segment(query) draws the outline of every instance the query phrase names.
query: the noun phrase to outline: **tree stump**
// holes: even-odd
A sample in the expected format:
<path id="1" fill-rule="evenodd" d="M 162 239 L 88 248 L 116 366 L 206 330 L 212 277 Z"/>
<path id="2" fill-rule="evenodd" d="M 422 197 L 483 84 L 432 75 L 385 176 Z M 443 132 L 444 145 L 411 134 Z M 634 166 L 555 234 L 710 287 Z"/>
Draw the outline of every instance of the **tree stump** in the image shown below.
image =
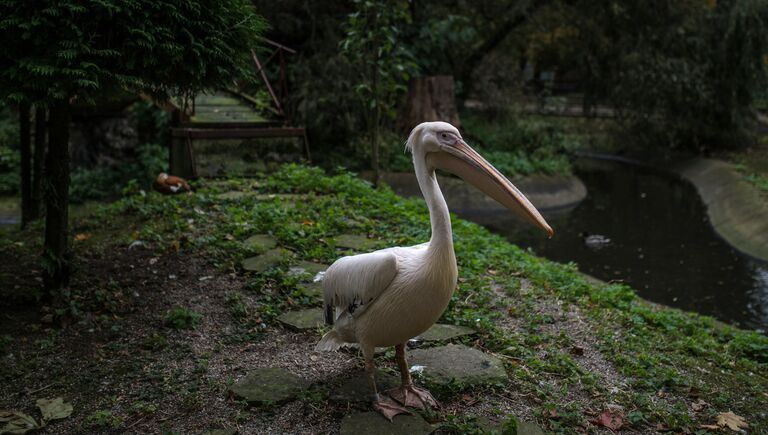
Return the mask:
<path id="1" fill-rule="evenodd" d="M 409 83 L 407 103 L 401 117 L 400 127 L 407 133 L 411 131 L 418 124 L 429 121 L 445 121 L 461 129 L 460 121 L 454 95 L 454 80 L 452 76 L 422 76 L 412 78 Z"/>

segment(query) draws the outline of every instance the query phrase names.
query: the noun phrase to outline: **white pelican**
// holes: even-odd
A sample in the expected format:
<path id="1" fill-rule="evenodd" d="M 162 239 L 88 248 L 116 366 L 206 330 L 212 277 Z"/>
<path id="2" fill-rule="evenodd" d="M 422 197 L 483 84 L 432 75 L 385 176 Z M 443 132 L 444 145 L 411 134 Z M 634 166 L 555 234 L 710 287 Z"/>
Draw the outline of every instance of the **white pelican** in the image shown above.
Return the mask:
<path id="1" fill-rule="evenodd" d="M 340 258 L 330 266 L 323 278 L 323 289 L 326 323 L 335 325 L 331 331 L 325 334 L 316 346 L 316 351 L 332 351 L 347 343 L 358 343 L 365 359 L 365 367 L 373 392 L 373 407 L 390 420 L 397 414 L 409 412 L 402 406 L 422 408 L 426 405 L 437 406 L 437 402 L 427 390 L 413 386 L 405 356 L 405 345 L 408 340 L 424 332 L 437 321 L 447 307 L 457 283 L 457 265 L 453 245 L 450 215 L 435 176 L 435 168 L 444 169 L 461 177 L 509 209 L 543 229 L 551 236 L 554 232 L 536 209 L 516 187 L 475 151 L 465 143 L 457 129 L 446 122 L 425 122 L 413 128 L 405 147 L 411 151 L 417 180 L 428 207 L 432 231 L 430 242 L 410 247 L 395 247 L 368 253 Z M 395 345 L 397 363 L 401 374 L 402 386 L 388 392 L 391 398 L 377 393 L 374 377 L 374 348 Z"/>

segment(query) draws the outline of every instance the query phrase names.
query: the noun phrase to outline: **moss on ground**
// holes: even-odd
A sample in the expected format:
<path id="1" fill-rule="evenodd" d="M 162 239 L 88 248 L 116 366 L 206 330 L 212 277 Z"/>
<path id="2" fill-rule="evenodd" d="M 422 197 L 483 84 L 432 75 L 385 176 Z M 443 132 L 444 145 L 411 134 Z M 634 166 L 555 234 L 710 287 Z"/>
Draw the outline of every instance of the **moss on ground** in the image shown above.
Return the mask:
<path id="1" fill-rule="evenodd" d="M 0 322 L 2 352 L 0 397 L 14 397 L 38 376 L 78 379 L 60 392 L 81 397 L 76 403 L 74 428 L 107 427 L 182 430 L 159 411 L 177 407 L 187 416 L 205 416 L 196 423 L 210 427 L 270 418 L 276 411 L 251 410 L 239 402 L 221 403 L 236 372 L 230 371 L 245 348 L 260 348 L 280 327 L 276 317 L 287 310 L 320 305 L 299 283 L 300 277 L 288 273 L 288 266 L 303 260 L 329 264 L 339 256 L 332 238 L 342 234 L 364 234 L 386 246 L 415 244 L 429 239 L 429 217 L 423 201 L 402 199 L 385 187 L 375 189 L 347 172 L 329 176 L 318 169 L 289 165 L 272 175 L 257 178 L 198 182 L 195 194 L 170 197 L 142 193 L 117 201 L 74 223 L 74 233 L 94 235 L 75 244 L 79 268 L 66 304 L 53 309 L 56 319 L 79 322 L 65 330 L 42 326 L 35 320 Z M 658 431 L 695 432 L 714 422 L 718 413 L 731 411 L 745 418 L 754 434 L 768 431 L 764 404 L 768 396 L 768 337 L 731 327 L 706 317 L 654 305 L 640 299 L 630 287 L 589 282 L 574 267 L 543 260 L 474 224 L 454 218 L 454 236 L 461 281 L 441 322 L 469 326 L 479 334 L 457 340 L 503 358 L 511 384 L 472 391 L 461 385 L 438 393 L 447 410 L 427 417 L 448 432 L 482 431 L 484 420 L 476 417 L 473 398 L 493 404 L 516 397 L 518 413 L 551 432 L 578 433 L 595 429 L 592 422 L 607 407 L 621 407 L 627 427 L 646 434 Z M 210 312 L 194 307 L 183 287 L 162 300 L 165 306 L 142 305 L 131 293 L 148 291 L 130 279 L 92 277 L 100 258 L 118 253 L 138 265 L 155 257 L 167 276 L 194 273 L 193 282 L 215 282 L 218 293 L 207 295 Z M 254 234 L 272 234 L 287 252 L 278 266 L 262 273 L 244 274 L 238 265 L 250 254 L 241 242 Z M 99 343 L 97 357 L 74 373 L 62 364 L 50 374 L 38 375 L 50 367 L 49 359 L 74 358 L 71 334 Z M 200 313 L 201 329 L 213 318 L 225 320 L 213 336 L 163 326 L 171 310 Z M 5 234 L 0 253 L 32 261 L 40 240 L 30 232 Z M 300 399 L 305 413 L 317 412 L 338 422 L 346 408 L 330 404 L 321 387 L 316 396 Z M 483 411 L 498 421 L 517 421 L 507 407 L 494 405 Z M 0 272 L 0 288 L 18 281 L 7 264 Z M 132 324 L 157 324 L 159 329 L 136 336 Z M 17 399 L 2 399 L 0 408 L 18 408 Z M 379 357 L 379 363 L 388 371 L 392 351 Z M 36 284 L 33 278 L 20 281 L 18 292 Z M 233 189 L 248 192 L 244 195 L 218 196 Z M 81 323 L 97 332 L 90 337 L 78 327 Z M 147 254 L 134 262 L 132 255 L 141 248 Z M 245 281 L 241 287 L 227 288 L 237 278 Z M 214 340 L 203 352 L 200 340 Z M 201 262 L 183 265 L 194 254 Z M 114 387 L 103 386 L 100 380 L 109 378 Z M 25 359 L 7 357 L 23 351 Z M 106 356 L 123 355 L 118 363 Z"/>

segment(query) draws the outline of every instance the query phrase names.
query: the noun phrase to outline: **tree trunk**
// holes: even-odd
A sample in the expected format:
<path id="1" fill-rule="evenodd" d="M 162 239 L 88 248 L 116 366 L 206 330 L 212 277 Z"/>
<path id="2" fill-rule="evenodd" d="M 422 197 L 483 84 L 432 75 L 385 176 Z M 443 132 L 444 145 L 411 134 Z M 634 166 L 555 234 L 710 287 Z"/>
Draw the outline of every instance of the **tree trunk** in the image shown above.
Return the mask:
<path id="1" fill-rule="evenodd" d="M 21 225 L 23 229 L 28 224 L 31 219 L 32 198 L 31 193 L 31 188 L 32 184 L 31 177 L 31 152 L 30 107 L 29 103 L 20 103 L 19 106 L 20 159 L 21 157 L 20 168 L 21 206 Z"/>
<path id="2" fill-rule="evenodd" d="M 410 79 L 406 106 L 400 122 L 402 130 L 406 133 L 422 122 L 433 121 L 445 121 L 460 129 L 461 125 L 454 95 L 454 81 L 452 76 L 423 76 Z"/>
<path id="3" fill-rule="evenodd" d="M 377 87 L 378 77 L 378 68 L 375 64 L 373 68 L 372 90 L 374 101 L 374 106 L 371 127 L 371 165 L 373 173 L 373 184 L 377 187 L 380 179 L 379 148 L 379 134 L 380 112 L 380 104 Z"/>
<path id="4" fill-rule="evenodd" d="M 35 220 L 40 218 L 42 209 L 42 185 L 44 162 L 46 147 L 46 112 L 45 108 L 38 106 L 35 110 L 34 149 L 33 160 L 32 188 L 31 192 L 32 202 L 30 220 Z"/>
<path id="5" fill-rule="evenodd" d="M 49 131 L 49 147 L 45 164 L 46 173 L 44 189 L 46 210 L 44 252 L 43 250 L 44 282 L 48 295 L 56 299 L 59 295 L 59 290 L 69 285 L 71 253 L 69 242 L 68 224 L 69 186 L 70 179 L 69 154 L 69 130 L 70 108 L 68 100 L 55 103 L 50 108 Z"/>

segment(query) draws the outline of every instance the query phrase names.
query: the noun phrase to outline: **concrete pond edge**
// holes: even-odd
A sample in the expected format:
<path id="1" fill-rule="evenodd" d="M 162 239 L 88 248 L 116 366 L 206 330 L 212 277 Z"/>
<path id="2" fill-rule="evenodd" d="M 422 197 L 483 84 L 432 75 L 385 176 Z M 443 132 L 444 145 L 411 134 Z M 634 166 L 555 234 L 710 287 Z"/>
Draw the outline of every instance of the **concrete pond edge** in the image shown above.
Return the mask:
<path id="1" fill-rule="evenodd" d="M 608 160 L 647 168 L 660 171 L 687 181 L 694 187 L 706 209 L 708 220 L 718 236 L 735 249 L 750 257 L 763 261 L 768 261 L 768 203 L 761 193 L 742 176 L 734 164 L 718 159 L 698 157 L 674 157 L 670 160 L 661 159 L 657 156 L 639 155 L 624 156 L 587 152 L 581 152 L 577 156 L 589 159 Z"/>
<path id="2" fill-rule="evenodd" d="M 733 164 L 721 160 L 705 158 L 695 158 L 676 165 L 671 169 L 694 186 L 706 208 L 710 223 L 718 235 L 739 251 L 750 256 L 768 262 L 768 201 L 761 197 L 761 193 L 744 178 Z"/>

